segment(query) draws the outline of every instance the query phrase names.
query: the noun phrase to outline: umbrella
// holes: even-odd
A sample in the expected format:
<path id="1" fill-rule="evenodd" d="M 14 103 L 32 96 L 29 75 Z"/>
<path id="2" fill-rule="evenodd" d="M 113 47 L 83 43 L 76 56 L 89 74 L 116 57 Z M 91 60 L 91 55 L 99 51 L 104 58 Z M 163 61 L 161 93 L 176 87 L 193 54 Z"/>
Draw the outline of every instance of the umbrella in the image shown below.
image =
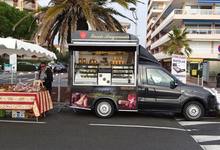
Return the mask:
<path id="1" fill-rule="evenodd" d="M 0 38 L 0 55 L 2 54 L 6 54 L 10 55 L 15 54 L 20 55 L 24 55 L 32 57 L 33 56 L 42 57 L 50 59 L 50 60 L 57 59 L 56 55 L 52 52 L 36 44 L 34 44 L 22 41 L 17 39 L 9 38 Z"/>

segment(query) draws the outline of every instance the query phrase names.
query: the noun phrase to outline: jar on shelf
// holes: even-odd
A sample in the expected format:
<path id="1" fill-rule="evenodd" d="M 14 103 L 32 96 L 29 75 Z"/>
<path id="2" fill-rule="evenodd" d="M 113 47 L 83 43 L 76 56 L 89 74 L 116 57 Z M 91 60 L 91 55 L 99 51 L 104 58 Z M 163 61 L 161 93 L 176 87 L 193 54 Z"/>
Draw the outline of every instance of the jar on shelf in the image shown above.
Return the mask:
<path id="1" fill-rule="evenodd" d="M 86 58 L 83 58 L 83 64 L 86 64 Z"/>
<path id="2" fill-rule="evenodd" d="M 83 63 L 82 58 L 79 58 L 79 64 L 82 64 Z"/>

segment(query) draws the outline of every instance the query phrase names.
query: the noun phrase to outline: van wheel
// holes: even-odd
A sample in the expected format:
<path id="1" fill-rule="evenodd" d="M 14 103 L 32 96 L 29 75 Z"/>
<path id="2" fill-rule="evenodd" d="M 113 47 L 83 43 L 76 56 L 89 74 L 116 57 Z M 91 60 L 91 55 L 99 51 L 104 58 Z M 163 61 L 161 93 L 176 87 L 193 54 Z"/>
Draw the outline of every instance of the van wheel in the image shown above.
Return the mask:
<path id="1" fill-rule="evenodd" d="M 113 115 L 115 110 L 114 108 L 114 104 L 109 100 L 101 100 L 97 102 L 95 106 L 95 110 L 96 116 L 100 117 L 101 118 L 109 118 Z"/>
<path id="2" fill-rule="evenodd" d="M 200 120 L 202 116 L 203 118 L 204 114 L 204 108 L 202 104 L 198 102 L 194 101 L 190 102 L 189 102 L 184 106 L 183 113 L 184 115 L 187 120 Z"/>

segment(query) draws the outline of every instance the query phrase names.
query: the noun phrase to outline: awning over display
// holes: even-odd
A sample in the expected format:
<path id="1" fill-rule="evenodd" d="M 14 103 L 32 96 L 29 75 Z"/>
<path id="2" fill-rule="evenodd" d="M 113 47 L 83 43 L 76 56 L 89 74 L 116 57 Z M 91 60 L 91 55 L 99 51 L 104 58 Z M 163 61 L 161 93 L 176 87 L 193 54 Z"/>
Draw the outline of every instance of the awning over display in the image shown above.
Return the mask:
<path id="1" fill-rule="evenodd" d="M 139 62 L 143 64 L 144 63 L 151 64 L 160 65 L 159 61 L 151 54 L 142 46 L 139 46 L 139 51 L 140 49 L 139 53 L 140 51 L 139 56 Z"/>
<path id="2" fill-rule="evenodd" d="M 134 35 L 122 32 L 112 32 L 94 31 L 75 31 L 77 32 L 73 32 L 71 36 L 71 43 L 68 43 L 72 50 L 75 46 L 79 51 L 80 49 L 80 47 L 85 47 L 85 46 L 89 47 L 90 46 L 94 46 L 98 47 L 98 46 L 102 47 L 102 51 L 103 49 L 103 48 L 108 46 L 111 47 L 136 47 L 138 44 L 138 39 Z"/>
<path id="3" fill-rule="evenodd" d="M 15 39 L 11 38 L 0 38 L 0 55 L 5 54 L 11 55 L 14 54 L 21 55 L 25 55 L 30 57 L 34 56 L 42 58 L 47 58 L 51 60 L 56 59 L 57 59 L 56 55 L 48 50 L 38 45 L 30 43 Z"/>

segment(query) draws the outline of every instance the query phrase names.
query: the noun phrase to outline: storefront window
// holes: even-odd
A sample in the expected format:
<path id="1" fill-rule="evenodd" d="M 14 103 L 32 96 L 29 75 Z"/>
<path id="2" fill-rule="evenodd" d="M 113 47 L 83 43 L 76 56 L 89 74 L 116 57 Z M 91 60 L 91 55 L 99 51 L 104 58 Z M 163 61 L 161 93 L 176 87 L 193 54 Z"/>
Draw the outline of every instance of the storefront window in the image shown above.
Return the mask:
<path id="1" fill-rule="evenodd" d="M 131 51 L 74 51 L 74 84 L 91 85 L 131 85 L 135 84 L 135 62 L 135 52 Z"/>

